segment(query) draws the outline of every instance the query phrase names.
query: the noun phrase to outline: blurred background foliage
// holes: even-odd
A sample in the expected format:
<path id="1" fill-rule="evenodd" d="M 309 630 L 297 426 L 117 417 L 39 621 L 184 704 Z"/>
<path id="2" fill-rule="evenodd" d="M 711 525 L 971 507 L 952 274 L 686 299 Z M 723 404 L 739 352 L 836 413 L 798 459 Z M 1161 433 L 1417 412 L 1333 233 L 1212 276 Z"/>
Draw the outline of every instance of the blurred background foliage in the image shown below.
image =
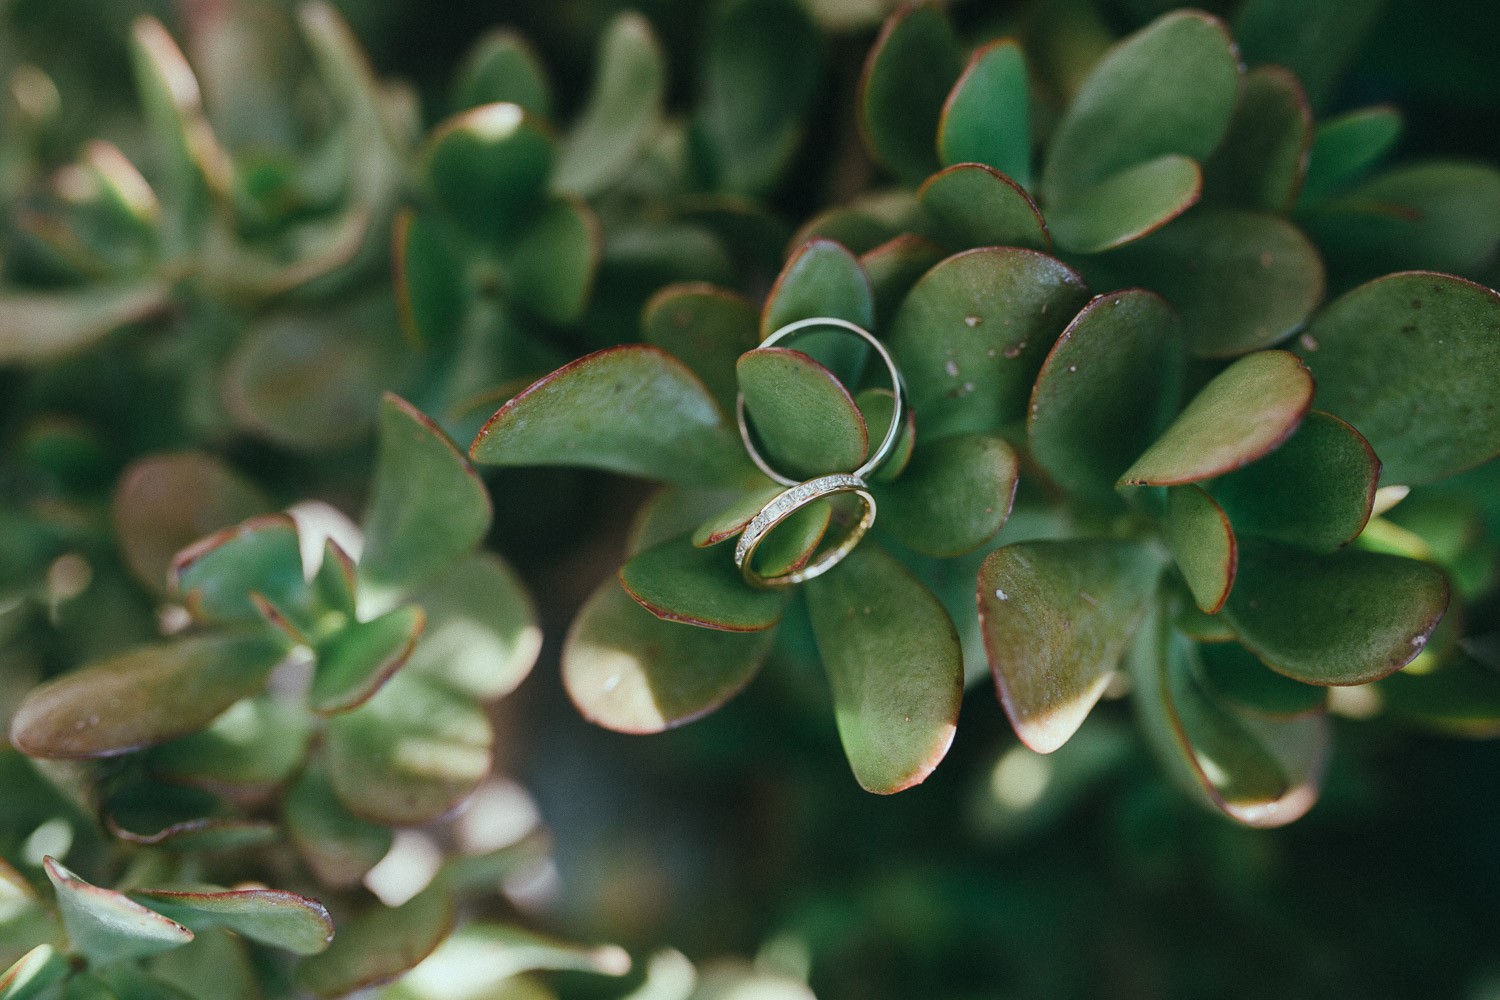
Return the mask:
<path id="1" fill-rule="evenodd" d="M 556 882 L 529 906 L 532 922 L 573 939 L 615 941 L 638 957 L 667 944 L 694 958 L 758 954 L 762 967 L 804 976 L 822 999 L 1128 997 L 1500 997 L 1500 805 L 1491 795 L 1500 744 L 1443 738 L 1344 706 L 1322 801 L 1304 820 L 1273 832 L 1237 828 L 1179 796 L 1139 744 L 1124 703 L 1106 700 L 1071 744 L 1047 758 L 1021 751 L 988 684 L 969 690 L 953 750 L 927 783 L 892 798 L 867 795 L 849 779 L 822 680 L 806 661 L 774 653 L 757 682 L 709 719 L 646 739 L 609 732 L 581 720 L 557 679 L 562 632 L 589 593 L 621 561 L 621 538 L 645 486 L 599 473 L 544 469 L 486 472 L 496 509 L 488 544 L 513 562 L 536 596 L 544 640 L 538 670 L 494 709 L 496 769 L 526 786 L 553 837 Z M 9 447 L 38 437 L 29 417 L 43 409 L 103 427 L 135 451 L 86 452 L 75 464 L 42 463 L 51 481 L 38 487 L 35 467 L 6 465 L 5 498 L 58 493 L 98 513 L 123 465 L 140 452 L 194 443 L 207 426 L 218 450 L 278 507 L 313 496 L 357 510 L 374 445 L 363 429 L 310 452 L 267 435 L 227 431 L 216 416 L 185 427 L 151 395 L 162 366 L 115 347 L 37 375 L 0 366 L 0 424 Z M 337 3 L 380 75 L 414 85 L 423 131 L 447 116 L 456 68 L 480 34 L 504 23 L 532 41 L 555 86 L 556 121 L 573 121 L 587 101 L 599 34 L 625 8 L 645 15 L 666 49 L 668 109 L 686 114 L 695 106 L 710 5 L 696 0 Z M 1402 108 L 1406 125 L 1392 159 L 1431 155 L 1500 160 L 1500 7 L 1481 0 L 1389 0 L 1370 18 L 1346 73 L 1320 103 L 1326 114 L 1386 101 Z M 217 63 L 192 50 L 193 22 L 228 10 L 290 23 L 291 5 L 213 0 L 0 0 L 0 65 L 36 64 L 54 80 L 62 113 L 39 153 L 45 173 L 72 161 L 85 141 L 105 137 L 135 160 L 144 150 L 126 40 L 138 14 L 158 16 L 200 69 Z M 826 42 L 802 143 L 764 201 L 789 226 L 871 188 L 877 177 L 850 115 L 862 62 L 891 3 L 880 0 L 806 0 Z M 1150 0 L 965 1 L 949 8 L 961 36 L 972 43 L 1025 27 L 1061 38 L 1054 57 L 1086 65 L 1106 43 L 1171 6 Z M 320 113 L 310 100 L 306 135 L 262 135 L 253 102 L 228 75 L 202 78 L 209 108 L 236 106 L 237 117 L 213 122 L 225 146 L 238 151 L 310 140 Z M 145 637 L 150 605 L 136 597 L 139 624 L 68 630 L 44 658 L 47 674 Z M 365 328 L 399 335 L 383 261 L 353 277 Z M 1489 539 L 1500 537 L 1500 492 L 1493 463 L 1466 477 Z M 567 974 L 552 984 L 563 997 L 618 996 L 618 983 Z M 1500 631 L 1500 610 L 1492 600 L 1470 607 L 1466 628 L 1473 636 Z M 100 565 L 128 586 L 105 541 L 93 538 Z M 29 681 L 16 672 L 0 681 L 7 708 Z M 304 77 L 307 52 L 269 52 Z M 1207 3 L 1227 16 L 1235 3 Z"/>

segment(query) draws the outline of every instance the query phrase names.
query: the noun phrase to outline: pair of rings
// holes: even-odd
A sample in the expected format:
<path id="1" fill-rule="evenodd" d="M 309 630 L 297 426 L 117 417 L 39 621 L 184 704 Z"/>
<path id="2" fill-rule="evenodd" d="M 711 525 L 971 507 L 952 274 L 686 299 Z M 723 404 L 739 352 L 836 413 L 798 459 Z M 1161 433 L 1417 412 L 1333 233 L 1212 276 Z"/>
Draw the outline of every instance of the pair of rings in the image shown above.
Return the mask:
<path id="1" fill-rule="evenodd" d="M 737 541 L 733 558 L 747 583 L 764 590 L 786 587 L 815 578 L 833 568 L 853 550 L 875 521 L 876 504 L 865 479 L 895 452 L 905 421 L 906 400 L 903 380 L 889 352 L 871 333 L 854 323 L 834 317 L 816 317 L 793 322 L 776 330 L 759 345 L 767 348 L 810 329 L 831 327 L 851 332 L 865 340 L 885 364 L 891 380 L 894 401 L 891 423 L 883 439 L 862 465 L 851 473 L 830 474 L 799 482 L 778 472 L 763 457 L 756 446 L 747 420 L 743 393 L 736 398 L 736 416 L 740 434 L 751 459 L 764 474 L 788 489 L 775 496 L 749 521 Z M 836 544 L 795 571 L 769 577 L 760 575 L 753 567 L 753 554 L 772 530 L 793 514 L 816 501 L 842 494 L 852 494 L 862 502 L 862 514 Z"/>

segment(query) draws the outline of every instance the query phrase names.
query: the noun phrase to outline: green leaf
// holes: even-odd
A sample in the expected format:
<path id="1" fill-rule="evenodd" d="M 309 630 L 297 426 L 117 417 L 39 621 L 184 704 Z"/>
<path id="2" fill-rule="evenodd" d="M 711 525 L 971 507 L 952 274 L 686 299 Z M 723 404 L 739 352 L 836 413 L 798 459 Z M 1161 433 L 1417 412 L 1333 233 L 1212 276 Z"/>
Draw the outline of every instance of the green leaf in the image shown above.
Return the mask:
<path id="1" fill-rule="evenodd" d="M 1217 614 L 1227 599 L 1235 580 L 1237 561 L 1237 545 L 1234 530 L 1224 512 L 1211 496 L 1196 485 L 1189 484 L 1170 488 L 1167 492 L 1166 540 L 1199 608 L 1207 614 Z"/>
<path id="2" fill-rule="evenodd" d="M 261 846 L 277 840 L 278 832 L 273 823 L 236 816 L 224 799 L 203 789 L 174 786 L 140 776 L 115 783 L 99 807 L 104 824 L 114 836 L 129 843 L 146 847 L 160 847 L 175 851 L 210 852 Z"/>
<path id="3" fill-rule="evenodd" d="M 1069 194 L 1048 208 L 1048 218 L 1059 245 L 1076 253 L 1099 253 L 1137 240 L 1161 228 L 1198 202 L 1203 184 L 1200 166 L 1192 159 L 1174 154 L 1168 154 L 1124 169 L 1093 186 Z"/>
<path id="4" fill-rule="evenodd" d="M 1209 490 L 1227 513 L 1235 531 L 1317 551 L 1334 551 L 1357 537 L 1370 517 L 1381 466 L 1369 444 L 1352 426 L 1337 418 L 1313 409 L 1286 443 L 1260 460 L 1208 483 Z"/>
<path id="5" fill-rule="evenodd" d="M 1024 416 L 1031 387 L 1047 353 L 1064 327 L 1089 297 L 1081 277 L 1059 261 L 1037 252 L 1011 248 L 981 248 L 952 256 L 931 269 L 914 286 L 894 318 L 888 343 L 909 387 L 913 408 L 920 415 L 918 429 L 923 440 L 968 431 L 989 432 Z"/>
<path id="6" fill-rule="evenodd" d="M 1385 483 L 1416 485 L 1445 478 L 1500 455 L 1500 411 L 1495 404 L 1495 387 L 1500 379 L 1500 338 L 1494 334 L 1500 321 L 1500 295 L 1485 287 L 1449 276 L 1415 272 L 1379 278 L 1343 295 L 1314 318 L 1298 348 L 1318 382 L 1320 407 L 1350 422 L 1366 438 L 1383 463 L 1382 478 Z"/>
<path id="7" fill-rule="evenodd" d="M 744 394 L 746 414 L 766 461 L 780 473 L 801 480 L 827 474 L 852 471 L 864 461 L 870 444 L 864 419 L 847 390 L 832 372 L 800 351 L 773 346 L 748 352 L 740 356 L 736 367 L 740 392 Z"/>
<path id="8" fill-rule="evenodd" d="M 446 241 L 439 226 L 432 218 L 407 208 L 400 211 L 394 219 L 392 233 L 392 252 L 393 282 L 398 312 L 404 332 L 413 343 L 428 348 L 448 347 L 456 341 L 471 299 L 462 261 Z"/>
<path id="9" fill-rule="evenodd" d="M 1068 199 L 1128 169 L 1171 154 L 1202 162 L 1216 148 L 1227 129 L 1239 95 L 1241 72 L 1237 52 L 1222 22 L 1197 11 L 1178 11 L 1163 16 L 1111 48 L 1090 73 L 1054 132 L 1044 167 L 1041 187 L 1049 206 Z"/>
<path id="10" fill-rule="evenodd" d="M 1030 96 L 1025 56 L 1017 42 L 1004 39 L 977 48 L 946 99 L 938 126 L 937 142 L 940 161 L 946 166 L 964 163 L 984 164 L 1015 181 L 1022 188 L 1030 187 L 1031 153 Z"/>
<path id="11" fill-rule="evenodd" d="M 1226 615 L 1209 615 L 1201 611 L 1186 592 L 1177 593 L 1175 588 L 1167 598 L 1176 606 L 1171 618 L 1173 627 L 1198 643 L 1223 643 L 1235 641 L 1236 637 Z"/>
<path id="12" fill-rule="evenodd" d="M 1298 202 L 1297 208 L 1311 207 L 1329 199 L 1358 180 L 1393 148 L 1402 130 L 1402 117 L 1398 110 L 1388 105 L 1351 110 L 1316 127 L 1308 158 L 1307 173 Z"/>
<path id="13" fill-rule="evenodd" d="M 321 884 L 334 888 L 355 886 L 390 850 L 394 838 L 390 829 L 353 816 L 337 798 L 322 762 L 313 760 L 288 792 L 284 806 L 285 829 L 293 845 Z"/>
<path id="14" fill-rule="evenodd" d="M 779 622 L 787 600 L 786 592 L 754 589 L 745 583 L 728 553 L 721 549 L 695 547 L 687 537 L 677 537 L 636 554 L 619 571 L 620 582 L 633 599 L 661 619 L 728 631 L 746 632 L 767 629 Z"/>
<path id="15" fill-rule="evenodd" d="M 50 944 L 41 944 L 33 948 L 0 975 L 0 1000 L 38 1000 L 48 990 L 62 981 L 71 971 L 70 963 Z"/>
<path id="16" fill-rule="evenodd" d="M 1494 670 L 1472 658 L 1460 656 L 1443 664 L 1431 672 L 1419 675 L 1399 671 L 1378 683 L 1377 689 L 1388 715 L 1446 735 L 1482 739 L 1492 739 L 1500 730 L 1500 678 Z"/>
<path id="17" fill-rule="evenodd" d="M 785 489 L 777 483 L 741 494 L 729 505 L 699 524 L 690 538 L 695 546 L 704 547 L 718 544 L 739 535 L 761 509 Z"/>
<path id="18" fill-rule="evenodd" d="M 539 57 L 524 36 L 507 29 L 489 31 L 474 44 L 460 66 L 454 86 L 453 111 L 463 111 L 485 104 L 508 102 L 518 105 L 531 114 L 544 118 L 551 116 L 551 88 Z"/>
<path id="19" fill-rule="evenodd" d="M 217 1000 L 262 1000 L 261 986 L 248 954 L 250 946 L 238 936 L 223 930 L 212 930 L 195 936 L 194 941 L 185 946 L 155 957 L 150 963 L 150 973 L 155 980 L 180 990 L 190 997 L 212 996 Z M 176 1000 L 173 996 L 149 1000 Z M 128 969 L 133 967 L 125 964 L 114 969 Z"/>
<path id="20" fill-rule="evenodd" d="M 642 330 L 645 341 L 680 359 L 702 380 L 725 413 L 733 411 L 738 390 L 735 369 L 736 358 L 758 344 L 758 314 L 750 302 L 734 292 L 708 284 L 690 283 L 671 285 L 661 289 L 647 302 L 642 317 Z"/>
<path id="21" fill-rule="evenodd" d="M 195 932 L 224 927 L 257 942 L 305 956 L 325 951 L 334 935 L 333 923 L 325 907 L 316 900 L 285 891 L 262 889 L 179 891 L 141 889 L 130 894 L 138 901 Z"/>
<path id="22" fill-rule="evenodd" d="M 1269 669 L 1237 642 L 1221 642 L 1198 646 L 1198 653 L 1206 685 L 1232 706 L 1243 711 L 1270 718 L 1286 718 L 1321 711 L 1327 703 L 1327 689 L 1293 680 Z"/>
<path id="23" fill-rule="evenodd" d="M 447 569 L 473 551 L 489 528 L 493 511 L 487 489 L 464 456 L 430 419 L 401 398 L 387 393 L 380 406 L 379 443 L 374 479 L 362 523 L 365 545 L 358 566 L 362 599 L 383 610 L 402 594 Z"/>
<path id="24" fill-rule="evenodd" d="M 720 8 L 709 30 L 700 85 L 701 102 L 693 121 L 693 135 L 704 143 L 715 188 L 743 194 L 760 194 L 772 187 L 793 157 L 802 138 L 803 120 L 815 92 L 821 60 L 821 41 L 818 30 L 801 5 L 787 0 L 741 0 Z"/>
<path id="25" fill-rule="evenodd" d="M 1159 296 L 1146 290 L 1135 289 L 1099 296 L 1089 302 L 1060 336 L 1045 361 L 1033 388 L 1026 433 L 1033 457 L 1057 484 L 1089 502 L 1105 506 L 1118 506 L 1115 484 L 1133 455 L 1138 455 L 1164 430 L 1180 406 L 1185 366 L 1182 322 L 1176 311 Z"/>
<path id="26" fill-rule="evenodd" d="M 938 263 L 945 255 L 941 248 L 931 241 L 910 233 L 897 236 L 872 248 L 860 256 L 859 261 L 869 278 L 874 296 L 876 329 L 887 329 L 905 297 L 921 276 Z"/>
<path id="27" fill-rule="evenodd" d="M 900 477 L 876 491 L 881 521 L 902 544 L 926 555 L 947 559 L 974 550 L 992 538 L 1008 518 L 1018 481 L 1019 465 L 1015 449 L 999 435 L 966 434 L 947 437 L 924 445 L 915 451 L 912 461 Z"/>
<path id="28" fill-rule="evenodd" d="M 115 1000 L 194 1000 L 194 995 L 152 975 L 147 975 L 136 963 L 117 963 L 110 967 L 99 971 L 97 978 L 89 977 L 93 983 L 102 983 L 106 990 L 99 996 Z M 73 979 L 75 984 L 83 980 L 83 976 Z"/>
<path id="29" fill-rule="evenodd" d="M 1275 63 L 1290 69 L 1302 82 L 1314 107 L 1322 107 L 1331 96 L 1385 4 L 1380 0 L 1331 0 L 1311 6 L 1298 0 L 1251 0 L 1240 7 L 1234 22 L 1234 32 L 1247 63 Z"/>
<path id="30" fill-rule="evenodd" d="M 281 783 L 303 762 L 311 736 L 311 721 L 300 705 L 274 695 L 264 694 L 237 701 L 203 730 L 153 748 L 146 757 L 151 772 L 171 782 L 206 787 L 267 788 Z"/>
<path id="31" fill-rule="evenodd" d="M 854 400 L 868 428 L 875 428 L 876 438 L 871 447 L 877 447 L 889 429 L 893 415 L 895 395 L 892 390 L 874 387 L 862 390 Z M 881 483 L 893 481 L 902 474 L 909 463 L 914 450 L 915 440 L 915 415 L 909 406 L 904 409 L 904 426 L 890 455 L 868 478 L 870 482 Z"/>
<path id="32" fill-rule="evenodd" d="M 407 604 L 368 621 L 350 623 L 317 646 L 317 665 L 308 694 L 308 706 L 321 716 L 351 711 L 368 701 L 390 677 L 406 663 L 426 625 L 425 613 L 419 605 Z"/>
<path id="33" fill-rule="evenodd" d="M 841 565 L 804 585 L 817 645 L 829 682 L 840 738 L 858 783 L 865 789 L 882 795 L 897 792 L 923 782 L 946 754 L 953 740 L 962 693 L 962 654 L 955 626 L 937 598 L 907 569 L 877 546 L 867 543 L 854 549 Z"/>
<path id="34" fill-rule="evenodd" d="M 65 674 L 34 688 L 21 703 L 11 721 L 10 736 L 16 747 L 31 756 L 57 758 L 113 756 L 196 732 L 237 701 L 259 690 L 286 652 L 282 641 L 265 635 L 217 634 L 189 636 L 134 649 Z"/>
<path id="35" fill-rule="evenodd" d="M 1280 66 L 1261 66 L 1246 76 L 1245 87 L 1227 136 L 1213 157 L 1204 165 L 1204 202 L 1273 212 L 1290 211 L 1301 189 L 1313 139 L 1313 116 L 1302 86 L 1295 76 Z"/>
<path id="36" fill-rule="evenodd" d="M 1424 562 L 1355 549 L 1319 556 L 1250 539 L 1242 539 L 1238 582 L 1224 610 L 1244 646 L 1277 672 L 1306 683 L 1325 685 L 1358 685 L 1392 674 L 1420 653 L 1448 606 L 1449 586 L 1441 571 Z"/>
<path id="37" fill-rule="evenodd" d="M 157 594 L 164 594 L 168 587 L 168 572 L 174 555 L 192 542 L 215 531 L 265 512 L 271 505 L 257 487 L 218 458 L 207 453 L 186 451 L 151 455 L 136 460 L 121 473 L 113 496 L 111 514 L 124 559 L 136 580 Z"/>
<path id="38" fill-rule="evenodd" d="M 517 104 L 495 103 L 474 108 L 449 118 L 433 130 L 421 158 L 421 167 L 433 198 L 448 220 L 475 238 L 502 247 L 516 237 L 540 205 L 553 165 L 553 140 L 547 129 Z"/>
<path id="39" fill-rule="evenodd" d="M 809 504 L 789 516 L 766 537 L 752 558 L 753 567 L 762 577 L 771 578 L 802 569 L 817 550 L 826 533 L 833 516 L 832 501 L 818 501 Z"/>
<path id="40" fill-rule="evenodd" d="M 959 250 L 982 246 L 1015 246 L 1051 251 L 1052 241 L 1039 209 L 1018 183 L 989 166 L 977 163 L 961 163 L 945 169 L 928 178 L 918 191 L 918 200 L 935 222 L 948 247 Z"/>
<path id="41" fill-rule="evenodd" d="M 403 669 L 440 678 L 448 686 L 482 700 L 493 700 L 513 691 L 529 673 L 541 649 L 542 637 L 534 604 L 514 570 L 495 554 L 481 551 L 446 572 L 413 597 L 426 611 L 427 627 Z"/>
<path id="42" fill-rule="evenodd" d="M 57 292 L 16 293 L 9 290 L 0 303 L 0 364 L 41 364 L 83 350 L 123 326 L 143 322 L 166 309 L 171 304 L 171 290 L 167 284 L 150 283 L 136 285 L 102 286 Z"/>
<path id="43" fill-rule="evenodd" d="M 831 317 L 843 319 L 869 330 L 874 323 L 874 298 L 869 279 L 856 257 L 841 245 L 825 239 L 814 239 L 800 246 L 788 260 L 766 300 L 761 316 L 760 333 L 762 340 L 781 327 L 794 321 L 815 317 Z M 849 334 L 838 331 L 839 344 L 849 340 Z M 824 362 L 838 370 L 838 366 L 830 359 Z M 811 342 L 811 335 L 804 335 Z"/>
<path id="44" fill-rule="evenodd" d="M 905 4 L 889 16 L 865 62 L 858 101 L 859 120 L 865 141 L 875 160 L 909 184 L 916 184 L 940 167 L 934 140 L 948 95 L 963 70 L 962 57 L 945 13 L 933 2 Z"/>
<path id="45" fill-rule="evenodd" d="M 299 539 L 295 522 L 286 513 L 254 517 L 202 539 L 179 552 L 173 559 L 170 572 L 175 593 L 197 621 L 216 624 L 261 621 L 263 606 L 252 598 L 257 594 L 284 614 L 292 615 L 292 625 L 301 628 L 308 624 L 306 614 L 310 593 L 304 578 Z"/>
<path id="46" fill-rule="evenodd" d="M 1197 357 L 1231 357 L 1275 344 L 1300 327 L 1323 298 L 1325 273 L 1317 250 L 1301 231 L 1280 216 L 1217 209 L 1192 213 L 1146 238 L 1116 251 L 1106 260 L 1129 282 L 1139 283 L 1164 295 L 1183 314 L 1190 350 Z"/>
<path id="47" fill-rule="evenodd" d="M 298 964 L 295 975 L 296 984 L 317 998 L 334 998 L 390 981 L 428 957 L 450 933 L 457 917 L 454 900 L 445 887 L 435 884 L 397 908 L 374 907 L 341 927 L 329 949 Z"/>
<path id="48" fill-rule="evenodd" d="M 326 749 L 330 779 L 338 799 L 356 816 L 387 825 L 416 825 L 436 819 L 463 801 L 489 773 L 494 734 L 484 712 L 469 696 L 453 692 L 425 675 L 398 671 L 370 700 L 356 710 L 331 717 L 326 726 Z"/>
<path id="49" fill-rule="evenodd" d="M 454 982 L 461 982 L 474 995 L 493 996 L 492 990 L 512 977 L 527 972 L 545 970 L 596 973 L 614 976 L 624 975 L 630 968 L 630 957 L 622 948 L 612 945 L 590 947 L 566 942 L 517 927 L 487 922 L 473 922 L 466 924 L 447 938 L 431 956 L 403 980 L 403 985 L 422 996 L 438 996 L 451 994 Z"/>
<path id="50" fill-rule="evenodd" d="M 1068 742 L 1098 699 L 1147 610 L 1161 566 L 1161 556 L 1141 544 L 1098 541 L 1034 541 L 1008 545 L 991 552 L 979 570 L 977 594 L 981 632 L 1002 705 L 1022 742 L 1037 752 L 1050 753 Z"/>
<path id="51" fill-rule="evenodd" d="M 1283 443 L 1299 425 L 1309 408 L 1314 390 L 1313 377 L 1297 357 L 1284 351 L 1263 351 L 1240 358 L 1209 382 L 1194 398 L 1165 432 L 1138 458 L 1119 480 L 1120 485 L 1176 485 L 1196 482 L 1224 474 L 1259 459 Z"/>
<path id="52" fill-rule="evenodd" d="M 659 619 L 632 599 L 613 578 L 601 583 L 573 621 L 562 650 L 562 678 L 569 695 L 585 719 L 619 732 L 654 733 L 685 723 L 713 711 L 749 683 L 766 656 L 776 631 L 771 629 L 748 633 L 699 628 Z"/>
<path id="53" fill-rule="evenodd" d="M 185 944 L 193 939 L 193 933 L 185 927 L 132 901 L 123 894 L 88 884 L 53 859 L 44 857 L 44 869 L 57 894 L 58 905 L 72 948 L 83 954 L 93 966 L 102 966 L 118 960 L 148 956 Z"/>
<path id="54" fill-rule="evenodd" d="M 742 479 L 750 466 L 741 445 L 704 385 L 681 362 L 655 347 L 628 345 L 595 352 L 552 373 L 507 402 L 478 433 L 469 454 L 475 461 L 500 465 L 577 465 L 691 485 L 730 485 Z"/>
<path id="55" fill-rule="evenodd" d="M 561 144 L 553 187 L 559 191 L 584 196 L 596 194 L 616 182 L 641 154 L 660 124 L 666 81 L 665 57 L 648 20 L 639 14 L 629 10 L 617 15 L 604 29 L 593 88 L 583 109 Z"/>

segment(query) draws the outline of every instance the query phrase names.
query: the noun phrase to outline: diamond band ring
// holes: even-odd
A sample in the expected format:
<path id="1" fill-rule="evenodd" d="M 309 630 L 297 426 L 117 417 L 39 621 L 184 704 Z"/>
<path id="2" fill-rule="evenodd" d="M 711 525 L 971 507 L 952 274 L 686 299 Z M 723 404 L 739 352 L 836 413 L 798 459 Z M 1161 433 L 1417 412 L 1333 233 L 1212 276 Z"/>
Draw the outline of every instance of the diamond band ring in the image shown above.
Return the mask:
<path id="1" fill-rule="evenodd" d="M 876 509 L 875 501 L 863 479 L 853 474 L 832 474 L 793 485 L 769 501 L 746 526 L 736 542 L 734 559 L 747 583 L 762 589 L 772 589 L 793 585 L 816 577 L 833 568 L 855 547 L 874 522 Z M 799 510 L 819 500 L 846 493 L 855 495 L 863 504 L 862 514 L 837 544 L 798 570 L 771 577 L 762 576 L 753 568 L 753 557 L 759 545 L 775 527 Z"/>

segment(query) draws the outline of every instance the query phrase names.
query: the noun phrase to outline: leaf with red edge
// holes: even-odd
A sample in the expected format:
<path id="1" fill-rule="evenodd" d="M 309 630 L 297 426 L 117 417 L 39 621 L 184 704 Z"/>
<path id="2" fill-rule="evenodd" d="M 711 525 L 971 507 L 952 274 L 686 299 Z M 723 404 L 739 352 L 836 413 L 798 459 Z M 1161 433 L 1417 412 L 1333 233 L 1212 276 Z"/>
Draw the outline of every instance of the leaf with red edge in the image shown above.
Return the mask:
<path id="1" fill-rule="evenodd" d="M 935 139 L 947 96 L 963 70 L 962 57 L 945 13 L 936 3 L 922 2 L 902 5 L 891 14 L 865 60 L 858 101 L 859 119 L 866 145 L 876 160 L 908 183 L 916 183 L 939 168 Z"/>
<path id="2" fill-rule="evenodd" d="M 451 892 L 439 881 L 397 908 L 376 905 L 340 927 L 329 949 L 298 964 L 295 976 L 298 985 L 316 997 L 327 1000 L 386 983 L 410 969 L 432 953 L 451 932 L 458 914 Z"/>
<path id="3" fill-rule="evenodd" d="M 954 251 L 982 246 L 1015 246 L 1047 251 L 1052 249 L 1052 239 L 1040 210 L 1020 185 L 992 168 L 979 163 L 962 163 L 943 170 L 927 179 L 918 192 L 919 201 L 934 221 L 945 244 Z"/>
<path id="4" fill-rule="evenodd" d="M 1229 519 L 1213 497 L 1195 484 L 1170 487 L 1167 494 L 1166 540 L 1200 610 L 1215 615 L 1227 600 L 1235 579 L 1238 555 L 1236 537 Z"/>
<path id="5" fill-rule="evenodd" d="M 1023 189 L 1031 184 L 1031 152 L 1030 95 L 1025 57 L 1019 45 L 1011 39 L 1002 39 L 977 48 L 945 101 L 938 126 L 937 143 L 940 159 L 945 166 L 963 163 L 984 164 L 1015 180 Z"/>
<path id="6" fill-rule="evenodd" d="M 330 715 L 353 710 L 368 700 L 410 657 L 426 626 L 426 616 L 422 607 L 409 603 L 368 621 L 350 623 L 316 647 L 317 663 L 308 695 L 309 708 L 321 715 Z"/>
<path id="7" fill-rule="evenodd" d="M 660 619 L 716 629 L 743 632 L 768 629 L 780 621 L 788 596 L 785 591 L 753 589 L 743 580 L 729 553 L 718 547 L 704 548 L 693 545 L 687 536 L 665 541 L 633 556 L 619 571 L 620 582 L 631 597 Z"/>
<path id="8" fill-rule="evenodd" d="M 1247 73 L 1244 90 L 1227 134 L 1219 148 L 1204 166 L 1204 202 L 1211 204 L 1226 204 L 1272 212 L 1289 212 L 1296 200 L 1308 167 L 1313 138 L 1313 113 L 1298 78 L 1281 66 L 1259 66 Z"/>
<path id="9" fill-rule="evenodd" d="M 114 891 L 97 887 L 83 881 L 51 857 L 46 857 L 43 862 L 46 873 L 57 893 L 58 904 L 71 946 L 96 967 L 117 961 L 153 955 L 186 944 L 193 939 L 192 931 Z"/>
<path id="10" fill-rule="evenodd" d="M 732 411 L 738 389 L 735 374 L 735 361 L 740 355 L 755 348 L 758 342 L 758 313 L 748 300 L 734 292 L 704 283 L 683 283 L 666 286 L 653 295 L 643 310 L 641 325 L 645 341 L 681 360 L 698 375 L 726 413 Z"/>
<path id="11" fill-rule="evenodd" d="M 803 352 L 777 346 L 749 351 L 739 358 L 736 369 L 747 418 L 764 460 L 776 471 L 799 481 L 833 473 L 851 472 L 864 461 L 870 444 L 864 419 L 847 389 L 833 373 Z"/>
<path id="12" fill-rule="evenodd" d="M 131 897 L 196 932 L 218 927 L 225 927 L 246 938 L 299 955 L 310 955 L 325 951 L 334 936 L 333 924 L 325 907 L 319 901 L 290 892 L 268 889 L 247 889 L 229 890 L 214 888 L 186 891 L 147 889 L 132 890 Z"/>

